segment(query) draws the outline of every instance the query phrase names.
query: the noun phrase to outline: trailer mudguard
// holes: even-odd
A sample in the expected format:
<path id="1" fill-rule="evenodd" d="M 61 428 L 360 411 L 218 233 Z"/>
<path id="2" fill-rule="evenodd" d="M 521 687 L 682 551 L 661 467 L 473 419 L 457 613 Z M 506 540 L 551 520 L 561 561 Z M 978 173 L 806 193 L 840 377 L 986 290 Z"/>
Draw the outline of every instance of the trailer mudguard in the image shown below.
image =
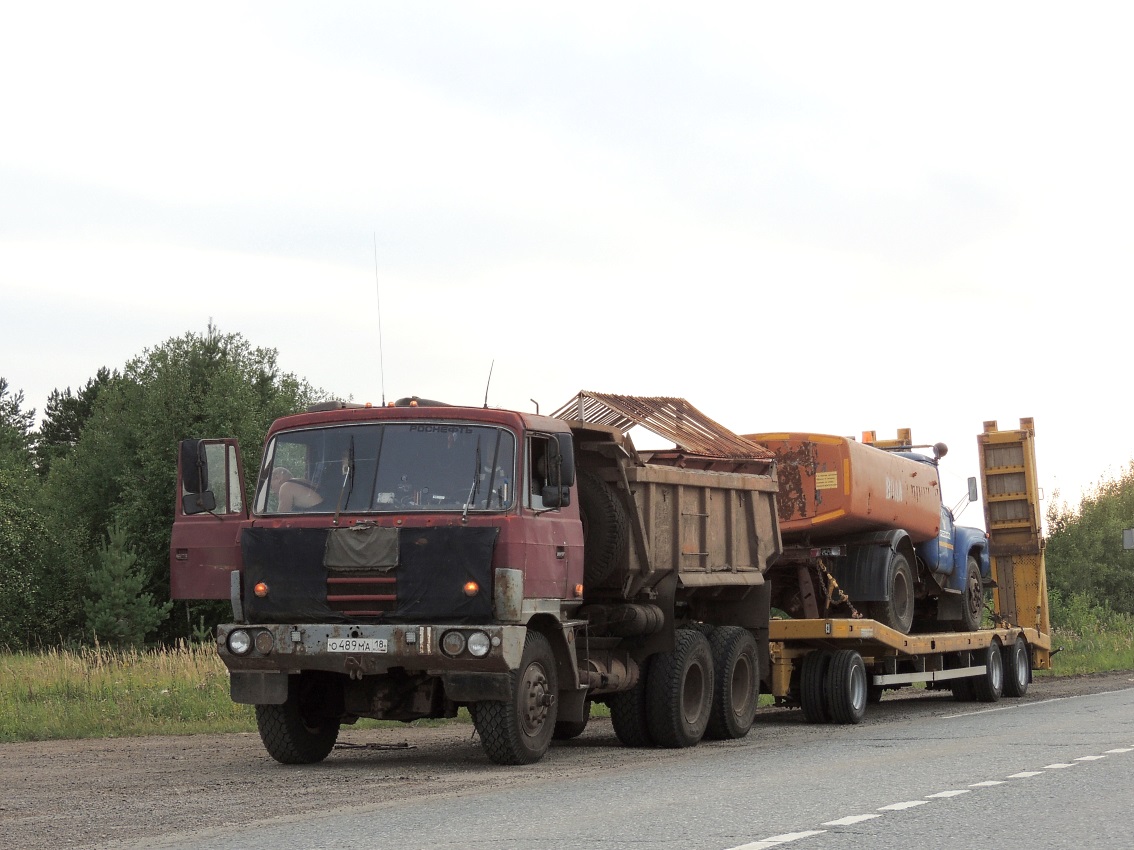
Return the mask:
<path id="1" fill-rule="evenodd" d="M 890 568 L 894 555 L 899 552 L 905 555 L 912 569 L 914 565 L 913 546 L 908 534 L 903 530 L 897 529 L 874 532 L 849 538 L 845 542 L 847 555 L 834 559 L 834 575 L 841 589 L 855 602 L 888 601 L 891 589 Z"/>

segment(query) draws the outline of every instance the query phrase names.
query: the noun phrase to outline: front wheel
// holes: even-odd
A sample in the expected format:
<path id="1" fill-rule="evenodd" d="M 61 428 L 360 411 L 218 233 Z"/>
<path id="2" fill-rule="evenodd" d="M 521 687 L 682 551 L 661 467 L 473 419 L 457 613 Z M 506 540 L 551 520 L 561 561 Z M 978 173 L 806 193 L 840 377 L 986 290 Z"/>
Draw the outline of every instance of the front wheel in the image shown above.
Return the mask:
<path id="1" fill-rule="evenodd" d="M 513 698 L 507 702 L 487 701 L 475 703 L 471 713 L 484 750 L 493 763 L 508 765 L 530 764 L 539 761 L 547 751 L 556 725 L 558 688 L 554 659 L 548 639 L 538 632 L 528 630 L 524 650 L 519 669 L 513 672 Z"/>
<path id="2" fill-rule="evenodd" d="M 984 589 L 979 562 L 971 555 L 967 560 L 967 573 L 961 608 L 961 619 L 956 628 L 961 631 L 975 631 L 981 627 L 984 613 Z"/>
<path id="3" fill-rule="evenodd" d="M 289 675 L 287 700 L 282 704 L 256 705 L 255 710 L 258 730 L 265 748 L 271 757 L 282 764 L 309 764 L 323 761 L 335 746 L 340 727 L 340 719 L 327 716 L 321 710 L 324 695 L 315 680 Z"/>

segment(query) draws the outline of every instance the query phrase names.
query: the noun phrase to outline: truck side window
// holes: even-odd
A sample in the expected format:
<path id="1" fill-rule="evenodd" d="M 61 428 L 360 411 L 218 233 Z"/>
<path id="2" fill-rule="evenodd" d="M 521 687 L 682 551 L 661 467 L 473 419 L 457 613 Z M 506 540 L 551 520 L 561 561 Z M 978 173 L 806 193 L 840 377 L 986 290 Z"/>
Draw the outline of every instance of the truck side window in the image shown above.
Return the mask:
<path id="1" fill-rule="evenodd" d="M 547 482 L 547 460 L 549 438 L 537 435 L 530 435 L 528 441 L 527 463 L 525 469 L 527 506 L 534 510 L 546 510 L 542 498 L 542 491 Z"/>
<path id="2" fill-rule="evenodd" d="M 205 443 L 205 450 L 209 476 L 208 488 L 214 495 L 216 503 L 215 514 L 239 513 L 242 509 L 242 490 L 236 458 L 235 447 L 219 443 Z"/>

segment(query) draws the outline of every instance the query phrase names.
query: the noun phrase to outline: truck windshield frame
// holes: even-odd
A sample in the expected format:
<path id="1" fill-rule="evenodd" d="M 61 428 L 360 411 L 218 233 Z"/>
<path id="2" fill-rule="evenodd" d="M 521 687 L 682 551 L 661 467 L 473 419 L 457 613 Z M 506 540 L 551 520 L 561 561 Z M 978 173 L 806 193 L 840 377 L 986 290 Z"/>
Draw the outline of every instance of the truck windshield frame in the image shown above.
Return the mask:
<path id="1" fill-rule="evenodd" d="M 502 426 L 451 420 L 432 421 L 361 423 L 319 426 L 283 431 L 272 436 L 265 451 L 252 513 L 258 516 L 308 514 L 459 513 L 499 513 L 513 509 L 517 438 L 512 431 Z"/>

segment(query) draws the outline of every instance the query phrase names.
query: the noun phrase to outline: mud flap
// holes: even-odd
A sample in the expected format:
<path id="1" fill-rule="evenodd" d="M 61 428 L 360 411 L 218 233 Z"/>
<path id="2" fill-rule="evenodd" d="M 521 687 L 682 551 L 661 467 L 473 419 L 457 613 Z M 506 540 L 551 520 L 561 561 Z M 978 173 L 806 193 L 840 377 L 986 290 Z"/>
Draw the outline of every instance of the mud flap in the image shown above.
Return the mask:
<path id="1" fill-rule="evenodd" d="M 231 671 L 230 676 L 230 691 L 232 701 L 239 704 L 260 705 L 277 705 L 285 703 L 288 695 L 288 674 L 279 672 L 241 671 Z"/>

